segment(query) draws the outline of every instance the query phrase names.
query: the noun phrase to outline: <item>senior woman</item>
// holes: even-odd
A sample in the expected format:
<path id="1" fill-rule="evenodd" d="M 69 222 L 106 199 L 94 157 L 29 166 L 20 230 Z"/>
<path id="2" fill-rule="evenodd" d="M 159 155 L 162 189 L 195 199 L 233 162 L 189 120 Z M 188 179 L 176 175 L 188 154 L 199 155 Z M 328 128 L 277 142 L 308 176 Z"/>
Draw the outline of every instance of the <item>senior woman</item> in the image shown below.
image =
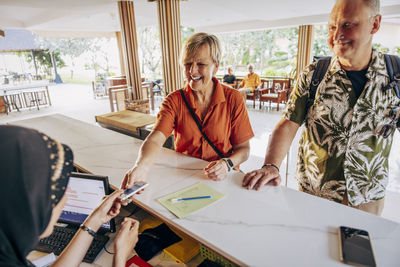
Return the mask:
<path id="1" fill-rule="evenodd" d="M 174 131 L 176 151 L 191 156 L 210 161 L 204 170 L 206 175 L 213 180 L 220 180 L 225 178 L 233 166 L 237 166 L 248 159 L 250 147 L 249 140 L 254 136 L 243 99 L 238 91 L 218 82 L 214 76 L 217 72 L 221 56 L 221 51 L 219 41 L 216 36 L 205 33 L 196 33 L 189 38 L 184 45 L 181 55 L 181 59 L 187 83 L 182 91 L 178 90 L 168 95 L 162 104 L 154 129 L 143 143 L 135 164 L 125 175 L 121 188 L 129 188 L 137 181 L 145 181 L 148 173 L 161 147 L 169 135 Z M 210 141 L 220 153 L 216 152 L 214 148 L 205 140 L 189 110 L 191 108 L 203 131 L 208 137 Z M 189 106 L 185 105 L 185 99 Z"/>

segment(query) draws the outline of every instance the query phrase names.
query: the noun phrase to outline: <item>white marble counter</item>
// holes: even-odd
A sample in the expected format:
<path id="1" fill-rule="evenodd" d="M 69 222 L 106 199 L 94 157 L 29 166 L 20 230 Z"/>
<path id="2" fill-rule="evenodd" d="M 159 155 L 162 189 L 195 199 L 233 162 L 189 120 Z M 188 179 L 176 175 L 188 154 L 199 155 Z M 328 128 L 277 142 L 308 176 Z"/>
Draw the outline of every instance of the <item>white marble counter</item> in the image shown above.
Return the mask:
<path id="1" fill-rule="evenodd" d="M 260 266 L 346 266 L 339 261 L 339 247 L 337 229 L 341 225 L 364 229 L 369 231 L 378 266 L 400 266 L 400 224 L 319 198 L 284 187 L 265 187 L 260 192 L 246 190 L 240 186 L 243 174 L 235 173 L 223 181 L 217 182 L 206 180 L 202 169 L 208 162 L 184 156 L 164 148 L 149 175 L 150 186 L 137 198 L 137 204 L 187 233 L 207 246 L 231 259 L 239 265 Z M 60 115 L 53 115 L 12 123 L 18 125 L 35 128 L 71 146 L 74 152 L 76 163 L 94 173 L 109 176 L 111 185 L 119 186 L 125 172 L 135 161 L 141 141 L 121 134 Z M 178 219 L 158 203 L 155 199 L 191 185 L 200 181 L 227 195 L 226 198 L 198 212 L 183 219 Z"/>

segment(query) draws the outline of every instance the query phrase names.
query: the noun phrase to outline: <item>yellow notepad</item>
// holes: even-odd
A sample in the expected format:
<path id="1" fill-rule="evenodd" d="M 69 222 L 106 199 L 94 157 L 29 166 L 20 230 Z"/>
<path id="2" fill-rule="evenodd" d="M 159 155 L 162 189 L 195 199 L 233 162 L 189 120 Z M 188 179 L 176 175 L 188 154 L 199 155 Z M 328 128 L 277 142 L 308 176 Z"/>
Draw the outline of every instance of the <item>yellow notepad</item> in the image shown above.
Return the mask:
<path id="1" fill-rule="evenodd" d="M 189 187 L 171 194 L 165 196 L 158 199 L 159 202 L 166 208 L 179 218 L 183 218 L 213 203 L 225 197 L 225 195 L 217 191 L 211 187 L 200 182 Z M 188 200 L 176 202 L 170 201 L 173 199 L 185 198 L 196 197 L 200 196 L 211 196 L 211 198 L 201 199 Z"/>

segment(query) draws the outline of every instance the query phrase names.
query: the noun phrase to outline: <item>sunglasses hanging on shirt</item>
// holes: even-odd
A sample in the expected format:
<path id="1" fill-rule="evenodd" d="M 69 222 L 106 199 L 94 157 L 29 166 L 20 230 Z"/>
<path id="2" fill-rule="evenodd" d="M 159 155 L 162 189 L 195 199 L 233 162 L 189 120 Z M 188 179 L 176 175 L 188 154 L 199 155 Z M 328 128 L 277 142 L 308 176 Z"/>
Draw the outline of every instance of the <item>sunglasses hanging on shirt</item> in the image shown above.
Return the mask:
<path id="1" fill-rule="evenodd" d="M 382 125 L 382 126 L 378 128 L 378 134 L 385 138 L 386 138 L 391 135 L 392 132 L 397 128 L 397 124 L 399 124 L 400 112 L 400 107 L 393 107 L 385 111 L 385 115 L 389 117 L 391 119 L 390 123 Z"/>

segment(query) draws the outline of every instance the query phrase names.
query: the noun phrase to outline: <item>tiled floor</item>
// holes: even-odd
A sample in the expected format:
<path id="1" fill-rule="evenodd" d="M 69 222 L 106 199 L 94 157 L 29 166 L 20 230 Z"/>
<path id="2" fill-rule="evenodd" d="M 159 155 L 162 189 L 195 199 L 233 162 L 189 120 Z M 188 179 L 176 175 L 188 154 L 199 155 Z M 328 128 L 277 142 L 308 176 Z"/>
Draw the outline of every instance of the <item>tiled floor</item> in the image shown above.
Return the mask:
<path id="1" fill-rule="evenodd" d="M 86 122 L 95 124 L 94 116 L 110 112 L 109 102 L 108 98 L 94 99 L 90 85 L 62 84 L 49 87 L 51 98 L 53 105 L 39 110 L 34 109 L 17 112 L 13 112 L 8 115 L 4 114 L 0 114 L 0 123 L 3 123 L 56 113 L 60 113 Z M 280 113 L 276 111 L 276 106 L 274 103 L 270 109 L 268 105 L 264 106 L 262 110 L 252 108 L 252 104 L 249 100 L 247 104 L 249 115 L 255 136 L 251 141 L 251 154 L 249 160 L 242 164 L 241 169 L 246 172 L 258 168 L 262 165 L 269 136 L 272 132 L 276 124 L 280 119 L 283 105 L 281 105 Z M 394 140 L 392 152 L 390 156 L 390 176 L 383 217 L 400 222 L 400 214 L 399 210 L 400 200 L 400 154 L 394 149 L 400 147 L 400 134 L 396 132 Z M 281 165 L 282 173 L 282 184 L 285 185 L 285 179 L 287 176 L 287 186 L 296 190 L 297 186 L 294 176 L 296 165 L 297 151 L 300 134 L 299 130 L 294 140 L 289 153 L 289 165 L 286 161 Z M 156 97 L 155 106 L 158 107 L 162 101 L 161 97 Z M 286 175 L 286 165 L 289 169 Z"/>

